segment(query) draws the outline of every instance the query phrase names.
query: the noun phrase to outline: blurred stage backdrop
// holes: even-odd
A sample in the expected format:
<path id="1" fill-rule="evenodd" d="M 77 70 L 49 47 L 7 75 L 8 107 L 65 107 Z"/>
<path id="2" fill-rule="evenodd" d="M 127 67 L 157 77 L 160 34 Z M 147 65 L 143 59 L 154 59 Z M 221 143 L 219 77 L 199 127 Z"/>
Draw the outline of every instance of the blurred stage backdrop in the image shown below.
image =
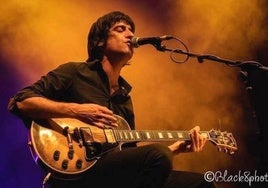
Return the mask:
<path id="1" fill-rule="evenodd" d="M 202 54 L 213 54 L 225 59 L 238 60 L 255 60 L 267 66 L 267 30 L 267 2 L 259 0 L 246 0 L 242 1 L 230 0 L 164 0 L 129 1 L 119 0 L 115 1 L 107 0 L 96 1 L 84 0 L 48 0 L 44 1 L 38 0 L 25 1 L 15 0 L 1 2 L 0 13 L 0 81 L 1 127 L 0 188 L 20 188 L 40 187 L 44 176 L 40 167 L 35 164 L 31 157 L 27 144 L 28 133 L 22 122 L 18 118 L 7 112 L 7 104 L 9 99 L 15 92 L 38 79 L 52 69 L 63 63 L 70 61 L 84 61 L 87 57 L 86 48 L 88 31 L 92 23 L 100 16 L 110 11 L 119 10 L 129 14 L 136 23 L 136 31 L 135 35 L 140 37 L 170 35 L 178 37 L 185 42 L 191 52 Z M 228 170 L 229 174 L 237 174 L 248 170 L 252 172 L 256 170 L 260 173 L 267 172 L 267 154 L 265 150 L 267 142 L 267 72 L 250 71 L 249 80 L 253 89 L 253 95 L 249 95 L 239 69 L 215 62 L 207 61 L 201 64 L 195 59 L 191 58 L 185 64 L 176 64 L 171 61 L 168 52 L 163 53 L 156 50 L 153 46 L 145 45 L 135 50 L 135 54 L 130 66 L 125 67 L 122 74 L 133 87 L 132 95 L 135 109 L 137 129 L 155 129 L 188 130 L 195 125 L 201 126 L 202 130 L 209 130 L 213 128 L 232 132 L 236 138 L 239 149 L 236 154 L 231 156 L 217 150 L 209 141 L 202 153 L 190 154 L 180 154 L 174 158 L 174 169 L 205 173 Z M 249 185 L 238 183 L 218 183 L 219 187 L 240 187 Z M 257 118 L 253 118 L 254 110 Z"/>

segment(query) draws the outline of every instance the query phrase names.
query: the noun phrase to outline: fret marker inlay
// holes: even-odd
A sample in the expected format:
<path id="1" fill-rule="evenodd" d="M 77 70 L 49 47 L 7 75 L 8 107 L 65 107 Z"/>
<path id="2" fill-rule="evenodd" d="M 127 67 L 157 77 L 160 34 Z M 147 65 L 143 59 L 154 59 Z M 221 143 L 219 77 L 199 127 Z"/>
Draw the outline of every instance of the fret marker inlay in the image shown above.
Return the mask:
<path id="1" fill-rule="evenodd" d="M 127 132 L 124 132 L 124 135 L 127 140 L 128 138 Z"/>
<path id="2" fill-rule="evenodd" d="M 178 133 L 177 132 L 178 138 L 183 138 L 183 137 L 182 133 Z"/>
<path id="3" fill-rule="evenodd" d="M 168 138 L 173 138 L 173 137 L 172 133 L 168 133 L 167 132 Z"/>
<path id="4" fill-rule="evenodd" d="M 129 132 L 131 140 L 132 139 L 133 140 L 134 139 L 133 132 Z"/>
<path id="5" fill-rule="evenodd" d="M 160 132 L 158 132 L 158 136 L 159 138 L 163 138 L 163 134 Z"/>
<path id="6" fill-rule="evenodd" d="M 134 132 L 136 133 L 136 138 L 139 139 L 140 139 L 140 136 L 138 132 Z"/>

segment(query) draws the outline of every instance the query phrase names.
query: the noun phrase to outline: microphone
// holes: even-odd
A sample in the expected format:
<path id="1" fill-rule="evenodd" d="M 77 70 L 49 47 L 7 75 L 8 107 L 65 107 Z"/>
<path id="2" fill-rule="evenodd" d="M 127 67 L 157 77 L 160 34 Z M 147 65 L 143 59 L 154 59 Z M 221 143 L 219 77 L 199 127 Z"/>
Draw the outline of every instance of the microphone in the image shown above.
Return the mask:
<path id="1" fill-rule="evenodd" d="M 167 35 L 159 37 L 148 37 L 144 38 L 134 37 L 131 39 L 132 47 L 137 48 L 142 45 L 149 44 L 156 46 L 154 47 L 158 47 L 160 46 L 162 41 L 167 40 L 173 39 L 173 36 Z"/>

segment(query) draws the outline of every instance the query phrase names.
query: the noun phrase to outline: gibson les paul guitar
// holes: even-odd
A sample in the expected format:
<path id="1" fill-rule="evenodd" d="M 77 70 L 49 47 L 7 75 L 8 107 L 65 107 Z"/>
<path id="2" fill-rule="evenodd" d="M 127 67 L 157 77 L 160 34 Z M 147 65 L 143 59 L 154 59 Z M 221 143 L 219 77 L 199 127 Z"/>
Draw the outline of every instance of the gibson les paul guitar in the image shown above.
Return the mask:
<path id="1" fill-rule="evenodd" d="M 32 155 L 37 163 L 47 171 L 56 177 L 67 179 L 79 177 L 84 172 L 90 169 L 97 161 L 101 156 L 116 149 L 121 149 L 122 144 L 133 142 L 146 142 L 165 141 L 190 140 L 189 131 L 145 130 L 130 130 L 128 123 L 121 116 L 116 116 L 119 126 L 115 129 L 109 128 L 105 129 L 101 129 L 95 126 L 92 126 L 76 119 L 68 118 L 54 118 L 41 122 L 33 121 L 30 130 L 29 143 Z M 237 149 L 237 145 L 232 133 L 222 132 L 211 129 L 210 131 L 201 131 L 201 134 L 214 144 L 221 150 L 222 149 L 232 155 Z"/>

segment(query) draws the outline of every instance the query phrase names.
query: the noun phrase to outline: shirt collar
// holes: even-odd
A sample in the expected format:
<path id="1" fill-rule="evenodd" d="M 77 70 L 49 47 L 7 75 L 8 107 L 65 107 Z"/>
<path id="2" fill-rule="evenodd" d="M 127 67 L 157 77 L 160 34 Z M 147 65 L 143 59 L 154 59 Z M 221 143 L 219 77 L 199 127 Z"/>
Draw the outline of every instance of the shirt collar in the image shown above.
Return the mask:
<path id="1" fill-rule="evenodd" d="M 120 75 L 118 82 L 119 80 L 119 86 L 120 86 L 119 90 L 121 94 L 124 94 L 126 96 L 129 94 L 132 89 L 132 86 L 121 76 Z M 106 74 L 103 69 L 101 64 L 100 60 L 97 59 L 89 62 L 87 62 L 89 66 L 90 69 L 100 71 Z M 115 94 L 117 93 L 119 92 L 115 92 Z"/>

